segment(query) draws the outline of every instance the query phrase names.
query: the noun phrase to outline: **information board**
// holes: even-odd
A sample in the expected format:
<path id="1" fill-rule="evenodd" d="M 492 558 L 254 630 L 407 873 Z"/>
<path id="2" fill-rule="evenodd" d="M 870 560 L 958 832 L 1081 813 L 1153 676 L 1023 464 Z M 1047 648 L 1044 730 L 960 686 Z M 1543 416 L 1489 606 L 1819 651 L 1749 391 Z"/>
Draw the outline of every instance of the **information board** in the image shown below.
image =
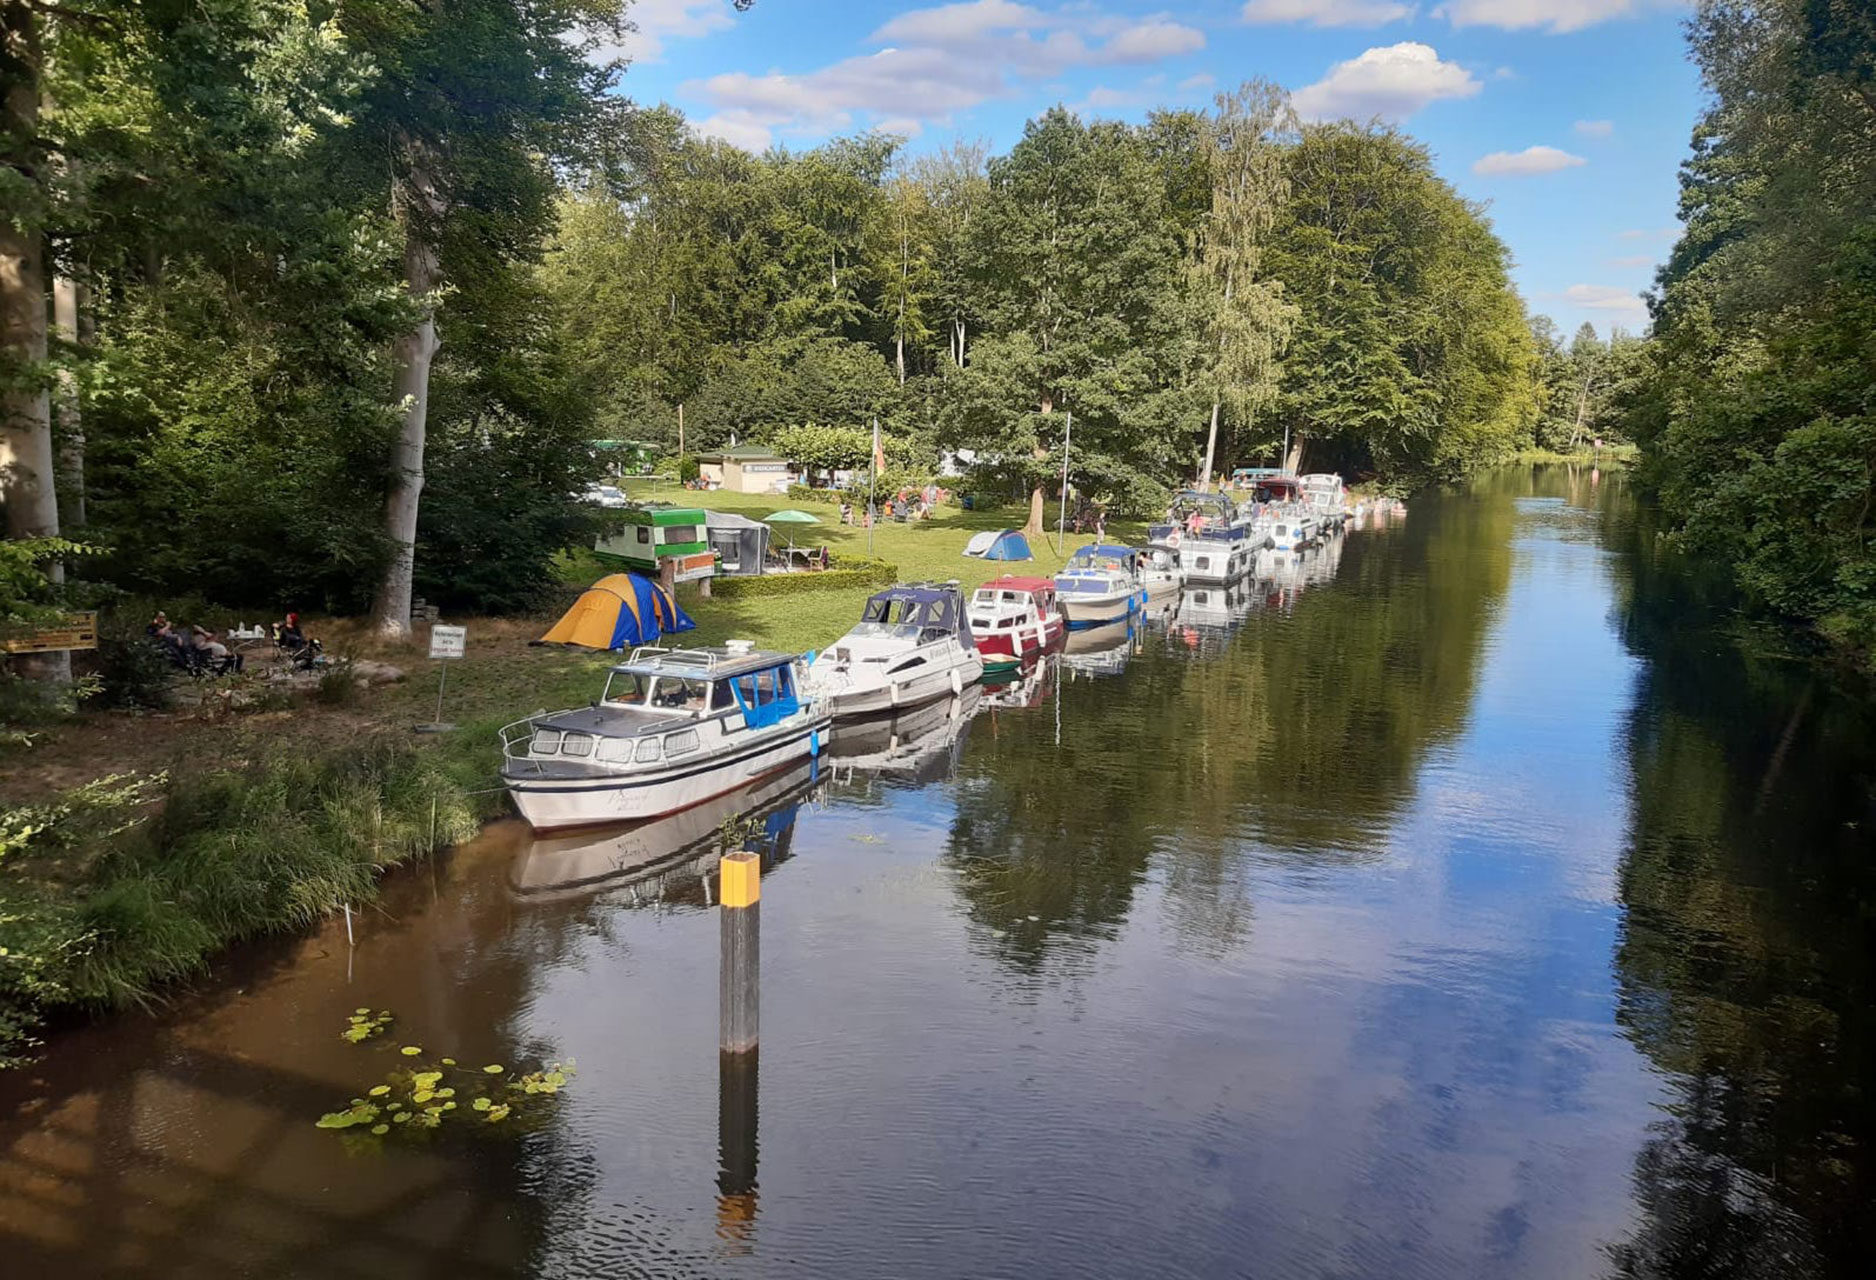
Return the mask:
<path id="1" fill-rule="evenodd" d="M 454 659 L 464 657 L 466 649 L 466 626 L 449 626 L 437 624 L 430 628 L 430 643 L 429 658 L 434 659 Z"/>

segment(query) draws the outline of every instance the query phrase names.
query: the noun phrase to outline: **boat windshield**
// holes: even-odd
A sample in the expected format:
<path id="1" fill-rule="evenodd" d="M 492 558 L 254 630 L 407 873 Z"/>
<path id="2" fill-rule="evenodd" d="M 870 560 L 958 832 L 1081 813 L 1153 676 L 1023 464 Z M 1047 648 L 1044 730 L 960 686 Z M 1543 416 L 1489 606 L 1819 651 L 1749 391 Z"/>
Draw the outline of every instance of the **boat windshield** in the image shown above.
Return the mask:
<path id="1" fill-rule="evenodd" d="M 658 710 L 690 712 L 724 708 L 730 704 L 732 698 L 726 685 L 713 689 L 713 682 L 702 678 L 671 675 L 651 675 L 635 672 L 613 672 L 609 677 L 604 697 L 606 704 Z"/>
<path id="2" fill-rule="evenodd" d="M 955 634 L 968 648 L 970 644 L 968 629 L 963 616 L 962 601 L 954 590 L 922 587 L 901 587 L 872 596 L 866 603 L 861 620 L 850 634 L 929 641 Z"/>

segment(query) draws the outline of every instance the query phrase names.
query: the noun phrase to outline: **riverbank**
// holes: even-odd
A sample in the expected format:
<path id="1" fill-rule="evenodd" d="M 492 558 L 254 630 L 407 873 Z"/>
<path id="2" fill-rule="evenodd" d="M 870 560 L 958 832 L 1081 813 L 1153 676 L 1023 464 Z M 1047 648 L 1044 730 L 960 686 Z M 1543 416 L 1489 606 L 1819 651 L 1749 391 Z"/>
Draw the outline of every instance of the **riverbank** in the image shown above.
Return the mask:
<path id="1" fill-rule="evenodd" d="M 31 1048 L 35 1030 L 61 1010 L 107 1010 L 156 1000 L 166 985 L 204 971 L 217 953 L 250 936 L 303 928 L 340 909 L 371 903 L 383 871 L 458 841 L 507 807 L 497 784 L 497 728 L 533 710 L 585 702 L 611 657 L 532 645 L 560 606 L 609 568 L 585 553 L 564 557 L 553 609 L 536 618 L 447 618 L 469 628 L 466 656 L 450 668 L 444 711 L 456 732 L 420 738 L 409 727 L 435 714 L 436 673 L 419 642 L 387 643 L 371 636 L 363 619 L 308 618 L 336 662 L 370 661 L 404 669 L 403 681 L 357 689 L 337 680 L 335 698 L 311 689 L 287 707 L 246 711 L 90 712 L 41 733 L 31 749 L 10 755 L 0 789 L 0 1062 Z M 1029 565 L 986 563 L 960 555 L 971 533 L 1022 523 L 1019 508 L 943 512 L 929 521 L 864 528 L 839 525 L 831 507 L 825 524 L 796 533 L 797 542 L 888 561 L 902 580 L 955 578 L 968 587 L 1005 571 L 1053 572 L 1087 537 L 1070 534 L 1063 548 L 1044 538 Z M 787 652 L 821 647 L 851 626 L 870 587 L 820 588 L 805 575 L 799 588 L 767 595 L 680 589 L 681 604 L 699 625 L 676 642 L 712 645 L 733 637 Z M 791 501 L 638 483 L 634 498 L 691 501 L 759 517 Z"/>

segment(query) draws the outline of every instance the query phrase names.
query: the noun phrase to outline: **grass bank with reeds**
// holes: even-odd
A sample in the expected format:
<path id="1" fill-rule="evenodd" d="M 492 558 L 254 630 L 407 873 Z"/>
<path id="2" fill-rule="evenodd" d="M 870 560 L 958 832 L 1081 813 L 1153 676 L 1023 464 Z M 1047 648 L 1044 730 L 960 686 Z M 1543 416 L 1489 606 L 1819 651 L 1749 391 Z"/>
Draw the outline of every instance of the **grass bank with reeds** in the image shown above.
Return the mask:
<path id="1" fill-rule="evenodd" d="M 468 837 L 482 820 L 506 810 L 497 785 L 497 727 L 534 711 L 583 703 L 592 696 L 612 656 L 531 646 L 547 619 L 446 619 L 470 626 L 466 657 L 452 664 L 443 714 L 460 726 L 455 733 L 420 739 L 409 728 L 435 714 L 436 676 L 417 640 L 391 645 L 372 637 L 363 619 L 308 618 L 334 657 L 366 657 L 404 667 L 408 680 L 358 691 L 336 676 L 332 693 L 244 713 L 96 709 L 36 735 L 30 749 L 10 755 L 0 786 L 0 1061 L 20 1054 L 53 1011 L 117 1009 L 157 999 L 166 985 L 203 972 L 216 954 L 242 939 L 307 927 L 343 905 L 370 902 L 383 871 Z M 958 578 L 968 587 L 1005 571 L 1052 573 L 1086 536 L 1040 540 L 1033 564 L 987 563 L 960 555 L 971 533 L 1023 523 L 1024 509 L 944 511 L 930 521 L 882 523 L 875 531 L 829 522 L 796 532 L 797 542 L 828 546 L 851 561 L 885 560 L 902 580 Z M 734 637 L 793 653 L 824 646 L 850 627 L 879 577 L 869 573 L 830 588 L 788 592 L 734 587 L 707 599 L 683 587 L 680 600 L 699 625 L 677 642 L 710 645 Z M 697 501 L 760 518 L 793 500 L 633 484 L 637 497 Z M 609 569 L 577 551 L 562 558 L 566 599 Z"/>

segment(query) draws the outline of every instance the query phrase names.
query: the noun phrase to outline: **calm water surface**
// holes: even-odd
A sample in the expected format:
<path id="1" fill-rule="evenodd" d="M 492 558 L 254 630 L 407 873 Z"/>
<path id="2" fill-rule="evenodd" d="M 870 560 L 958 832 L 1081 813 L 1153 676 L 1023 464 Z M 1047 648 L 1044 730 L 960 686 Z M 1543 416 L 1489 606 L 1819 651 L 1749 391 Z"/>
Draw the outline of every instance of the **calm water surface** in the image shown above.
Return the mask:
<path id="1" fill-rule="evenodd" d="M 1193 593 L 1137 634 L 1079 637 L 1057 665 L 979 697 L 842 734 L 831 760 L 729 803 L 627 834 L 534 843 L 511 823 L 394 885 L 357 927 L 256 950 L 170 1009 L 66 1034 L 34 1071 L 0 1082 L 0 1269 L 9 1276 L 377 1276 L 1802 1277 L 1865 1274 L 1876 1240 L 1875 730 L 1863 704 L 1794 661 L 1745 657 L 1661 556 L 1618 480 L 1552 470 L 1504 475 L 1417 502 L 1406 521 L 1293 561 L 1273 556 L 1245 588 Z M 343 1045 L 335 1034 L 361 1003 L 397 1013 L 396 1040 L 470 1060 L 578 1058 L 579 1076 L 539 1131 L 355 1151 L 311 1123 L 395 1064 L 392 1045 Z M 716 921 L 708 905 L 718 826 L 745 807 L 764 857 L 762 1047 L 755 1073 L 719 1071 Z"/>

